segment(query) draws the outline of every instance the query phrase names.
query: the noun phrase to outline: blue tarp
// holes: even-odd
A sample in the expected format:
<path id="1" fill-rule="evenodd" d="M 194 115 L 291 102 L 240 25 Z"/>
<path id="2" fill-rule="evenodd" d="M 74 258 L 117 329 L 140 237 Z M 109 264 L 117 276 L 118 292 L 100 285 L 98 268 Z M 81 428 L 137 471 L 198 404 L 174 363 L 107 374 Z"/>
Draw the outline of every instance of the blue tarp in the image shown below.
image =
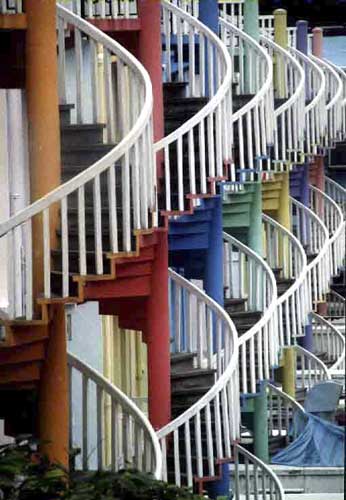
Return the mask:
<path id="1" fill-rule="evenodd" d="M 304 419 L 305 423 L 305 427 L 299 437 L 286 448 L 277 453 L 272 459 L 272 463 L 276 464 L 296 466 L 337 467 L 343 467 L 345 460 L 345 429 L 338 426 L 313 415 L 309 414 Z"/>

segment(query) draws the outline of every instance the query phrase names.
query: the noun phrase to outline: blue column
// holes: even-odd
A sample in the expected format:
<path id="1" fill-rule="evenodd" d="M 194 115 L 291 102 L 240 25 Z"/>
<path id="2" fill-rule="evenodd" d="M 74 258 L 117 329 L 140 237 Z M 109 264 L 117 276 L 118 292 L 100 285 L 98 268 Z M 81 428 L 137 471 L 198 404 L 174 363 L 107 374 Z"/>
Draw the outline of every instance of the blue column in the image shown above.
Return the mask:
<path id="1" fill-rule="evenodd" d="M 222 223 L 222 200 L 220 196 L 215 196 L 213 200 L 214 207 L 213 212 L 213 219 L 210 226 L 209 241 L 209 245 L 206 257 L 205 273 L 204 278 L 204 286 L 206 293 L 214 299 L 218 303 L 223 306 L 224 302 L 223 291 L 223 241 L 222 234 L 223 230 Z M 216 498 L 220 496 L 228 497 L 231 488 L 230 483 L 230 479 L 229 464 L 222 464 L 220 468 L 222 472 L 220 479 L 214 482 L 206 483 L 206 488 L 210 498 Z"/>
<path id="2" fill-rule="evenodd" d="M 215 33 L 218 34 L 219 26 L 219 21 L 218 0 L 204 0 L 199 2 L 199 20 Z"/>

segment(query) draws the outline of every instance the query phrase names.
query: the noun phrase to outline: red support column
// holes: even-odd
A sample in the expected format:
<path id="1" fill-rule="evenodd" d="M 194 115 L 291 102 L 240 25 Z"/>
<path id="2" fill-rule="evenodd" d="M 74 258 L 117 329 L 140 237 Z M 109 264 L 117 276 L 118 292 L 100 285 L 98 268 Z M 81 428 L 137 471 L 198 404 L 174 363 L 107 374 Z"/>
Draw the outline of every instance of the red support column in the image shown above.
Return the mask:
<path id="1" fill-rule="evenodd" d="M 168 285 L 168 239 L 167 232 L 161 232 L 159 235 L 155 259 L 153 263 L 152 282 L 152 287 L 147 306 L 147 328 L 145 334 L 148 350 L 148 370 L 149 418 L 151 423 L 156 430 L 161 428 L 170 421 L 171 413 L 170 365 L 170 343 L 169 320 Z"/>
<path id="2" fill-rule="evenodd" d="M 141 29 L 139 33 L 138 46 L 138 58 L 147 70 L 150 76 L 153 88 L 154 107 L 153 111 L 154 129 L 154 140 L 157 141 L 163 137 L 164 133 L 163 96 L 162 71 L 161 34 L 161 6 L 159 1 L 147 0 L 138 0 L 138 13 L 141 23 Z M 158 163 L 158 175 L 161 176 L 161 162 Z"/>
<path id="3" fill-rule="evenodd" d="M 68 379 L 67 356 L 65 322 L 65 312 L 63 303 L 51 306 L 51 319 L 45 360 L 42 369 L 40 384 L 39 399 L 39 438 L 42 443 L 41 450 L 53 461 L 61 464 L 68 469 L 69 457 L 69 418 Z"/>

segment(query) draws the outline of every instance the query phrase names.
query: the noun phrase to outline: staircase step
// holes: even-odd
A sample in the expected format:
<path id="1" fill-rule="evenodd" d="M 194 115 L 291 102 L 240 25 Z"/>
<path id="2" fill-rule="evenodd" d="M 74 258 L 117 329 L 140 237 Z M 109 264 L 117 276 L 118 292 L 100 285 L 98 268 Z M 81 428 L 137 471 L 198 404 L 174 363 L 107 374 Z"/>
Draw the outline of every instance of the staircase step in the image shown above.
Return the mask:
<path id="1" fill-rule="evenodd" d="M 10 365 L 11 366 L 3 365 L 0 366 L 0 386 L 7 386 L 12 385 L 23 382 L 25 383 L 30 382 L 35 382 L 39 381 L 42 362 L 38 361 L 32 361 L 32 362 Z"/>
<path id="2" fill-rule="evenodd" d="M 171 373 L 178 373 L 182 371 L 184 372 L 187 370 L 192 370 L 194 367 L 194 361 L 196 358 L 196 353 L 173 353 L 175 354 L 171 354 L 171 360 L 170 358 L 171 366 Z"/>
<path id="3" fill-rule="evenodd" d="M 61 144 L 63 149 L 67 149 L 71 146 L 81 145 L 96 144 L 103 144 L 103 132 L 105 128 L 104 124 L 95 123 L 97 124 L 65 124 L 61 125 L 60 129 L 61 135 Z"/>
<path id="4" fill-rule="evenodd" d="M 172 391 L 183 389 L 196 388 L 209 386 L 210 388 L 215 382 L 215 370 L 211 369 L 196 369 L 191 370 L 178 372 L 173 372 L 171 375 L 171 385 Z"/>
<path id="5" fill-rule="evenodd" d="M 236 312 L 240 312 L 245 311 L 245 308 L 247 303 L 247 299 L 245 298 L 225 298 L 224 301 L 224 307 L 228 312 L 230 314 Z"/>
<path id="6" fill-rule="evenodd" d="M 188 83 L 186 82 L 166 82 L 164 83 L 163 84 L 163 90 L 164 100 L 167 101 L 177 98 L 182 98 L 185 96 L 186 90 Z"/>
<path id="7" fill-rule="evenodd" d="M 19 365 L 23 363 L 29 363 L 32 361 L 43 361 L 45 356 L 45 346 L 44 342 L 40 341 L 35 343 L 15 346 L 10 349 L 0 349 L 0 366 L 11 365 Z"/>
<path id="8" fill-rule="evenodd" d="M 61 156 L 62 162 L 65 166 L 70 165 L 74 166 L 79 165 L 86 166 L 90 166 L 102 158 L 116 146 L 115 144 L 91 144 L 93 145 L 82 146 L 80 145 L 70 146 L 67 148 L 63 148 L 61 152 Z"/>
<path id="9" fill-rule="evenodd" d="M 247 326 L 256 324 L 261 318 L 263 313 L 260 311 L 246 311 L 242 312 L 233 312 L 229 313 L 232 320 L 235 324 L 237 328 L 245 325 Z M 227 313 L 228 311 L 226 307 Z"/>

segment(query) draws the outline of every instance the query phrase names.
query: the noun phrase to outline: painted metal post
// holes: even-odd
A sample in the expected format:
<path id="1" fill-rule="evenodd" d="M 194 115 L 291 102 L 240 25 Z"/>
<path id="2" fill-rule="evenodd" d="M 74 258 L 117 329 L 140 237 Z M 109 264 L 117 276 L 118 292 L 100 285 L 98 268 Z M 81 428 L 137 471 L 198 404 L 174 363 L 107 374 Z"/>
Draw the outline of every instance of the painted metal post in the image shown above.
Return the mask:
<path id="1" fill-rule="evenodd" d="M 244 7 L 244 32 L 246 33 L 257 41 L 259 41 L 259 9 L 258 0 L 245 0 Z M 253 85 L 253 81 L 251 81 L 251 74 L 256 79 L 256 61 L 250 57 L 248 46 L 246 44 L 245 49 L 245 92 L 250 93 L 254 93 Z"/>
<path id="2" fill-rule="evenodd" d="M 296 376 L 296 352 L 294 347 L 285 347 L 283 350 L 283 391 L 287 394 L 294 398 L 295 398 Z"/>
<path id="3" fill-rule="evenodd" d="M 288 44 L 287 31 L 287 11 L 284 9 L 276 9 L 274 12 L 274 41 L 283 48 L 286 49 Z M 280 56 L 276 55 L 275 60 L 275 70 L 274 74 L 275 78 L 275 87 L 277 94 L 278 98 L 285 98 L 285 73 L 284 62 Z"/>
<path id="4" fill-rule="evenodd" d="M 164 136 L 164 120 L 163 97 L 162 69 L 161 65 L 162 57 L 161 30 L 161 3 L 150 0 L 138 0 L 138 16 L 141 22 L 141 28 L 138 34 L 138 57 L 147 70 L 150 76 L 152 84 L 154 104 L 153 109 L 153 123 L 154 141 L 157 141 Z M 157 166 L 158 176 L 162 178 L 163 172 L 162 159 L 159 154 L 157 161 Z"/>
<path id="5" fill-rule="evenodd" d="M 267 463 L 269 462 L 269 445 L 268 422 L 268 407 L 267 394 L 266 383 L 260 385 L 261 386 L 259 391 L 254 398 L 254 419 L 253 423 L 254 443 L 254 453 L 258 458 Z"/>
<path id="6" fill-rule="evenodd" d="M 222 200 L 221 196 L 213 197 L 213 206 L 214 204 L 212 224 L 210 224 L 209 239 L 210 243 L 206 255 L 206 260 L 204 282 L 204 286 L 206 293 L 222 306 L 224 305 L 223 286 L 223 241 L 222 234 L 223 230 L 222 217 Z M 220 465 L 222 472 L 222 477 L 217 481 L 211 483 L 206 487 L 210 498 L 216 498 L 220 496 L 228 496 L 231 488 L 231 484 L 230 473 L 228 463 Z"/>
<path id="7" fill-rule="evenodd" d="M 312 40 L 312 51 L 313 55 L 319 58 L 323 58 L 323 32 L 322 28 L 317 27 L 312 30 L 313 35 Z"/>
<path id="8" fill-rule="evenodd" d="M 199 20 L 218 36 L 219 33 L 219 19 L 218 0 L 204 0 L 199 3 Z M 207 82 L 209 81 L 208 72 L 209 71 L 208 66 L 208 56 L 206 52 L 205 59 L 205 81 Z M 209 88 L 206 91 L 207 95 L 209 92 Z"/>
<path id="9" fill-rule="evenodd" d="M 61 165 L 60 150 L 60 131 L 58 85 L 56 19 L 56 0 L 27 0 L 25 4 L 27 21 L 25 57 L 26 71 L 26 94 L 28 125 L 28 142 L 31 202 L 38 200 L 60 184 Z M 32 238 L 35 243 L 33 255 L 33 295 L 35 306 L 37 296 L 43 292 L 43 231 L 41 218 L 37 216 L 33 219 Z M 58 206 L 50 208 L 50 222 L 51 248 L 55 249 L 57 242 L 56 233 L 59 223 L 59 213 Z"/>

